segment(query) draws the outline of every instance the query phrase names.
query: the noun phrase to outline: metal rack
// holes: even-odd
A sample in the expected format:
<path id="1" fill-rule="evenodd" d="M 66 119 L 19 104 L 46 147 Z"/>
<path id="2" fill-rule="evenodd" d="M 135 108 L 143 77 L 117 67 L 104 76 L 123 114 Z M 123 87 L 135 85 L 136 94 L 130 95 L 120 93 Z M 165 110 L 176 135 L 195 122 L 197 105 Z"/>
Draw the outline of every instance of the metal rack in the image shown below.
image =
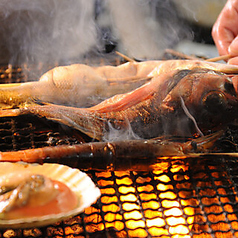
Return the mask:
<path id="1" fill-rule="evenodd" d="M 237 220 L 238 210 L 237 203 L 238 199 L 237 192 L 238 173 L 237 158 L 223 155 L 219 156 L 201 156 L 197 158 L 172 158 L 160 159 L 154 171 L 101 171 L 84 169 L 100 189 L 102 194 L 98 201 L 82 213 L 68 220 L 45 227 L 28 229 L 19 229 L 15 230 L 9 229 L 0 231 L 0 238 L 11 237 L 164 237 L 238 237 L 238 224 Z M 15 118 L 0 118 L 0 151 L 8 151 L 47 146 L 56 146 L 60 144 L 68 144 L 81 143 L 85 138 L 69 128 L 63 128 L 57 123 L 33 116 L 23 116 Z M 225 140 L 219 142 L 223 151 L 230 150 L 236 151 L 237 135 L 237 126 L 229 127 Z M 19 68 L 11 68 L 10 72 L 5 66 L 0 73 L 5 84 L 11 78 L 10 82 L 24 81 L 24 76 Z M 79 157 L 69 158 L 68 160 L 77 161 L 74 166 L 80 166 Z M 12 73 L 11 77 L 7 74 Z"/>

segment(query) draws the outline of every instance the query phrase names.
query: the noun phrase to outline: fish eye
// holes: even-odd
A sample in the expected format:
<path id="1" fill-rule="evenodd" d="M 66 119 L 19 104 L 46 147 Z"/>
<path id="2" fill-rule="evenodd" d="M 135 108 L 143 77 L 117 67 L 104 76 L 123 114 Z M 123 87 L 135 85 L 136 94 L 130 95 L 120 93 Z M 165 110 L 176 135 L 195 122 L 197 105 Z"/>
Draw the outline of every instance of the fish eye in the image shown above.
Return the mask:
<path id="1" fill-rule="evenodd" d="M 207 110 L 208 111 L 215 114 L 216 113 L 218 113 L 222 111 L 226 108 L 227 101 L 225 95 L 223 93 L 216 91 L 212 91 L 210 92 L 204 96 L 202 100 L 203 104 Z"/>

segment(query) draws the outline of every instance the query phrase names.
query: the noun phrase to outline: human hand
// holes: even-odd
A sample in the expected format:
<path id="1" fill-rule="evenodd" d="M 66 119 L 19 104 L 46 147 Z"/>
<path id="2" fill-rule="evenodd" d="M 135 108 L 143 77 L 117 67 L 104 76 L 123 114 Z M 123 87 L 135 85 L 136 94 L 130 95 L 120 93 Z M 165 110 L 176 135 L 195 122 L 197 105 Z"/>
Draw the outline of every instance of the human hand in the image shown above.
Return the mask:
<path id="1" fill-rule="evenodd" d="M 230 64 L 237 64 L 238 66 L 238 0 L 228 0 L 220 14 L 217 19 L 213 27 L 212 32 L 212 36 L 216 45 L 217 48 L 220 55 L 230 54 L 233 57 L 227 62 Z"/>

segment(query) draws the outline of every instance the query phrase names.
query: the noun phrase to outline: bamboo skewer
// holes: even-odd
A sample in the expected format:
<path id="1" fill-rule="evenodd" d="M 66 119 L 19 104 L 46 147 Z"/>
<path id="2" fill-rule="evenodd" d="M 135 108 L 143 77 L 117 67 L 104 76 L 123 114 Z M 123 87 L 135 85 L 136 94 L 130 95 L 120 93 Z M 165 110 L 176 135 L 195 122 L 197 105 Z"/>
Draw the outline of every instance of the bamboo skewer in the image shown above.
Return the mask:
<path id="1" fill-rule="evenodd" d="M 196 60 L 200 59 L 199 58 L 194 56 L 191 56 L 175 50 L 171 49 L 165 49 L 165 53 L 171 54 L 173 57 L 176 57 L 180 59 Z"/>
<path id="2" fill-rule="evenodd" d="M 222 60 L 227 60 L 232 57 L 230 54 L 225 54 L 227 55 L 224 55 L 212 58 L 208 59 L 207 59 L 204 61 L 211 62 L 216 62 Z"/>
<path id="3" fill-rule="evenodd" d="M 115 51 L 115 53 L 123 58 L 129 62 L 135 62 L 135 60 L 117 51 Z"/>
<path id="4" fill-rule="evenodd" d="M 208 59 L 207 59 L 204 61 L 211 62 L 216 62 L 222 60 L 227 60 L 232 57 L 231 54 L 227 54 L 225 55 L 224 55 Z M 129 62 L 135 62 L 135 60 L 117 51 L 115 53 L 123 58 Z M 178 55 L 181 57 L 182 57 L 193 60 L 193 59 L 197 59 L 196 57 L 192 57 L 191 55 L 191 57 L 181 53 L 181 54 Z M 166 52 L 169 53 L 176 54 L 174 53 L 178 54 L 177 52 L 169 49 L 167 49 Z"/>

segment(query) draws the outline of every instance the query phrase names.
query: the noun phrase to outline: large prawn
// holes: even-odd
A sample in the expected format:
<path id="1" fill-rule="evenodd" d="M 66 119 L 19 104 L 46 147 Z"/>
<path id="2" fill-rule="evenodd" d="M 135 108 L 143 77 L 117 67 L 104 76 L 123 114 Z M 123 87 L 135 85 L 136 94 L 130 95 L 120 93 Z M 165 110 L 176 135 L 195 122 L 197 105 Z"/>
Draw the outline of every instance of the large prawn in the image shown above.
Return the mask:
<path id="1" fill-rule="evenodd" d="M 214 142 L 223 134 L 222 130 L 215 133 L 195 139 L 182 142 L 159 138 L 155 138 L 148 140 L 127 140 L 112 142 L 95 142 L 71 145 L 63 145 L 52 147 L 45 147 L 34 149 L 30 149 L 8 152 L 0 152 L 0 162 L 18 162 L 20 161 L 30 163 L 58 163 L 82 169 L 107 170 L 137 170 L 135 171 L 153 169 L 159 162 L 168 157 L 182 158 L 186 156 L 192 156 L 210 152 L 214 146 Z"/>

